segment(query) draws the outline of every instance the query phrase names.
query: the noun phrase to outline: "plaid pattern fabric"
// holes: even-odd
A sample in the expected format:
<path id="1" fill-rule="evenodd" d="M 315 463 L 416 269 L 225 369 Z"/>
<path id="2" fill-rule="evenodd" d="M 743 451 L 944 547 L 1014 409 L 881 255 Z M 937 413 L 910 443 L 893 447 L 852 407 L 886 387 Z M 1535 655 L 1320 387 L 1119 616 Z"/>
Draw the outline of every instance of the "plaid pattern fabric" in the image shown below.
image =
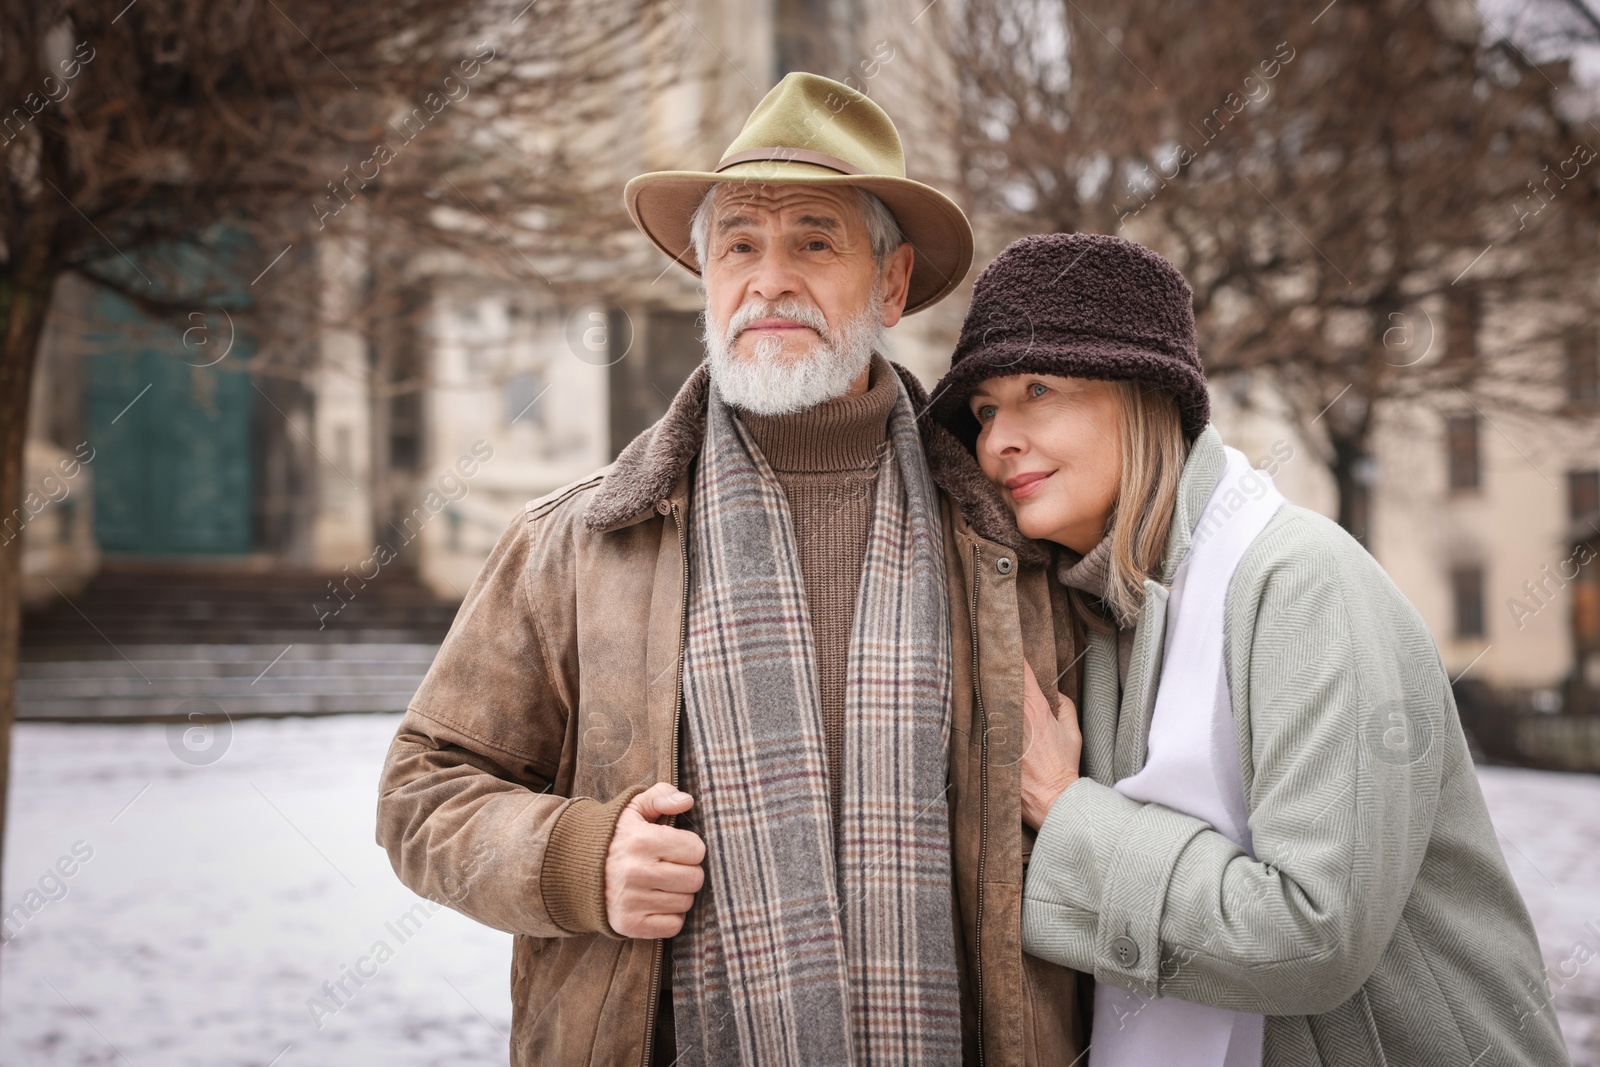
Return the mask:
<path id="1" fill-rule="evenodd" d="M 951 678 L 949 619 L 936 497 L 903 385 L 890 416 L 888 458 L 881 466 L 849 651 L 840 841 L 833 841 L 821 714 L 805 595 L 786 499 L 766 460 L 712 386 L 690 517 L 691 586 L 683 696 L 691 738 L 683 785 L 696 798 L 694 826 L 707 843 L 707 881 L 672 948 L 674 1012 L 680 1065 L 959 1063 L 961 1043 L 946 794 Z"/>

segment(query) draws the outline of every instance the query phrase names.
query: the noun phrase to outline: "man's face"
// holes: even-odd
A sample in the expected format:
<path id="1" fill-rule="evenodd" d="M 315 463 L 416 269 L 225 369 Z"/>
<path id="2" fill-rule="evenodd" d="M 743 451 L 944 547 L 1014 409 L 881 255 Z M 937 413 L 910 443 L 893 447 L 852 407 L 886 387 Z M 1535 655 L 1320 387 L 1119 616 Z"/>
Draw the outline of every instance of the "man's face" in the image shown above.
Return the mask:
<path id="1" fill-rule="evenodd" d="M 724 397 L 735 406 L 763 414 L 793 413 L 840 396 L 866 391 L 872 352 L 881 345 L 882 331 L 899 320 L 906 298 L 913 255 L 909 244 L 903 244 L 879 264 L 873 257 L 869 233 L 855 192 L 805 185 L 749 186 L 723 186 L 713 204 L 703 268 L 707 303 L 707 341 L 712 373 Z"/>
<path id="2" fill-rule="evenodd" d="M 833 335 L 869 308 L 877 270 L 867 230 L 853 193 L 821 185 L 725 186 L 714 206 L 703 268 L 710 328 L 726 338 L 730 320 L 741 306 L 792 300 L 816 309 Z M 823 341 L 818 330 L 777 314 L 757 317 L 731 338 L 730 354 L 749 360 L 762 339 L 772 338 L 782 361 L 804 360 L 814 354 Z M 886 262 L 881 325 L 893 326 L 900 318 L 910 263 L 904 265 L 904 279 L 889 278 L 889 270 L 899 258 L 910 259 L 908 245 Z"/>

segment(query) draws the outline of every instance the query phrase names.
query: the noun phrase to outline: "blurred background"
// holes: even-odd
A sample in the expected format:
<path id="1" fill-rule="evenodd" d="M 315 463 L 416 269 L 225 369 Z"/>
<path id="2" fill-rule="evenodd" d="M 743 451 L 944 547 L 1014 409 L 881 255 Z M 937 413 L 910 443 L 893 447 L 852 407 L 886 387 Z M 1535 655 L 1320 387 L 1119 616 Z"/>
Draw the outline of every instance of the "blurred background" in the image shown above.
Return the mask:
<path id="1" fill-rule="evenodd" d="M 979 269 L 1014 236 L 1041 231 L 1115 232 L 1167 254 L 1191 280 L 1217 424 L 1293 500 L 1334 516 L 1372 552 L 1434 630 L 1503 847 L 1538 929 L 1556 1006 L 1576 1064 L 1600 1065 L 1600 553 L 1600 12 L 1593 0 L 1321 0 L 1283 5 L 1202 0 L 756 0 L 265 0 L 0 0 L 0 756 L 4 849 L 0 958 L 0 1064 L 457 1064 L 505 1062 L 510 938 L 412 896 L 372 840 L 377 770 L 399 717 L 496 537 L 523 502 L 599 468 L 658 416 L 702 355 L 697 286 L 634 230 L 621 207 L 622 183 L 644 170 L 711 167 L 757 101 L 787 71 L 834 77 L 883 104 L 902 131 L 910 176 L 948 191 L 976 223 Z M 946 369 L 971 280 L 956 296 L 893 329 L 894 356 L 930 384 Z"/>

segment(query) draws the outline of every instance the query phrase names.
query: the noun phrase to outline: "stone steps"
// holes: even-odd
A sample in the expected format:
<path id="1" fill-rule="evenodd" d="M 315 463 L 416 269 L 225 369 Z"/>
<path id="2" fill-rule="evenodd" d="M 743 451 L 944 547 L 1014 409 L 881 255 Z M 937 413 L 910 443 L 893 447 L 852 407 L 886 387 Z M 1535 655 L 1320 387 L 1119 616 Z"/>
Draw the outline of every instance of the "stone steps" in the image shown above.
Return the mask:
<path id="1" fill-rule="evenodd" d="M 185 721 L 192 711 L 203 710 L 238 717 L 345 714 L 404 711 L 438 649 L 431 643 L 298 643 L 123 645 L 108 657 L 31 659 L 19 664 L 17 719 L 26 721 L 101 722 Z"/>
<path id="2" fill-rule="evenodd" d="M 328 591 L 328 581 L 344 582 L 343 576 L 307 571 L 256 572 L 186 567 L 155 568 L 112 563 L 96 575 L 87 588 L 67 599 L 63 597 L 24 615 L 22 638 L 23 659 L 60 658 L 60 648 L 81 650 L 91 658 L 101 658 L 89 649 L 128 645 L 209 644 L 260 644 L 304 642 L 435 643 L 441 641 L 456 613 L 457 604 L 437 599 L 412 573 L 387 570 L 364 587 L 355 582 L 341 588 L 341 600 Z"/>

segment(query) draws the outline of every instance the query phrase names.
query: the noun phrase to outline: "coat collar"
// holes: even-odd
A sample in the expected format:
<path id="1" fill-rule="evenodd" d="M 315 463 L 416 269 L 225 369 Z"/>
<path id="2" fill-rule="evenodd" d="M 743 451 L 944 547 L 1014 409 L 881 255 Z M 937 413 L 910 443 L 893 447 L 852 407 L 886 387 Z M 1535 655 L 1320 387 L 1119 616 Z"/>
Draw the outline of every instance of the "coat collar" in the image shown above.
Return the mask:
<path id="1" fill-rule="evenodd" d="M 1193 534 L 1203 516 L 1204 511 L 1226 467 L 1227 457 L 1220 434 L 1213 423 L 1208 423 L 1192 445 L 1181 476 L 1159 580 L 1164 585 L 1170 587 L 1180 566 L 1192 547 Z"/>
<path id="2" fill-rule="evenodd" d="M 702 362 L 679 389 L 662 418 L 627 445 L 608 469 L 585 510 L 584 523 L 595 532 L 615 530 L 636 523 L 657 512 L 660 501 L 686 498 L 689 466 L 698 454 L 704 435 L 710 382 L 708 365 Z M 977 536 L 1002 544 L 1015 551 L 1020 562 L 1042 566 L 1050 560 L 1048 548 L 1020 534 L 1014 518 L 970 454 L 951 433 L 929 415 L 927 393 L 908 369 L 886 360 L 900 378 L 918 415 L 918 425 L 929 470 L 936 484 L 955 505 Z"/>

